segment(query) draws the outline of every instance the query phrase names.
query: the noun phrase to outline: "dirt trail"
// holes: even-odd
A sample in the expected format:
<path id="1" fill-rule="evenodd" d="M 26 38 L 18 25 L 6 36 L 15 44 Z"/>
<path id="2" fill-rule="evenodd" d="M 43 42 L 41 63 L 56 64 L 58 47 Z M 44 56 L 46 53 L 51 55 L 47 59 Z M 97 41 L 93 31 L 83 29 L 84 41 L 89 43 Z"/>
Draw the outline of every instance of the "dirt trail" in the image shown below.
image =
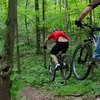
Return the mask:
<path id="1" fill-rule="evenodd" d="M 64 98 L 55 97 L 53 96 L 54 97 L 48 96 L 46 96 L 41 93 L 35 91 L 35 92 L 33 91 L 37 89 L 32 88 L 29 86 L 28 86 L 24 88 L 25 89 L 19 92 L 21 95 L 28 97 L 27 98 L 27 99 L 32 100 L 67 100 Z"/>
<path id="2" fill-rule="evenodd" d="M 85 99 L 82 99 L 81 97 L 74 97 L 74 98 L 69 96 L 68 98 L 65 98 L 65 97 L 62 98 L 62 97 L 55 97 L 55 96 L 50 96 L 48 93 L 46 97 L 42 92 L 36 92 L 35 90 L 37 89 L 32 88 L 30 86 L 25 87 L 24 90 L 22 90 L 19 92 L 20 93 L 20 95 L 26 96 L 26 97 L 28 100 L 100 100 L 100 97 L 96 97 L 94 98 L 95 97 L 85 98 Z M 35 91 L 35 92 L 34 91 Z"/>

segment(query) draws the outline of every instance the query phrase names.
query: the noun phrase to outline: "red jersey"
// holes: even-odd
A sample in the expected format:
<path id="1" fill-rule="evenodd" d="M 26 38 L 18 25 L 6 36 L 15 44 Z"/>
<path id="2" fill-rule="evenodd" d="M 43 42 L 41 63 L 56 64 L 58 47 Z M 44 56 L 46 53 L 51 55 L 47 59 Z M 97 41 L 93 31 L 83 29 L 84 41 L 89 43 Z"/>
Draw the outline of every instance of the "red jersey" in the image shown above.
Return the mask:
<path id="1" fill-rule="evenodd" d="M 69 37 L 64 33 L 60 31 L 56 31 L 54 32 L 50 35 L 48 36 L 48 40 L 49 39 L 53 38 L 57 43 L 58 41 L 59 36 L 63 36 L 64 37 L 68 40 L 69 40 Z"/>

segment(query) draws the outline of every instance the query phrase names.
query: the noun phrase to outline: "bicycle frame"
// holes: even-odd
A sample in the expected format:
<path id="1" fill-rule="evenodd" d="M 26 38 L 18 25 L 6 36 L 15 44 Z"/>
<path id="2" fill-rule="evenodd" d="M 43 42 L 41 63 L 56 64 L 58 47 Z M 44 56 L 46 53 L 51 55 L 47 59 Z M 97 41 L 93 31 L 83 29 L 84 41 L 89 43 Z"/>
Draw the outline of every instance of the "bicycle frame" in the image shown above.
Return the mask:
<path id="1" fill-rule="evenodd" d="M 90 33 L 89 31 L 90 36 L 89 37 L 91 42 L 93 42 L 95 47 L 97 46 L 97 42 L 95 41 L 97 41 L 96 37 L 94 33 L 96 31 L 100 31 L 100 27 L 95 27 L 91 25 L 85 24 L 83 24 L 83 29 L 84 27 L 85 26 L 91 29 Z"/>
<path id="2" fill-rule="evenodd" d="M 80 56 L 78 58 L 78 63 L 81 64 L 85 63 L 87 61 L 88 53 L 88 51 L 85 57 L 83 58 L 85 59 L 82 59 L 83 49 L 84 51 L 84 46 L 89 46 L 91 49 L 92 52 L 92 45 L 96 47 L 97 46 L 97 42 L 96 37 L 94 34 L 94 30 L 91 30 L 89 33 L 89 37 L 88 38 L 84 40 L 84 44 L 82 49 L 81 47 Z"/>
<path id="3" fill-rule="evenodd" d="M 84 28 L 85 25 L 86 27 L 90 28 L 90 32 L 86 33 L 89 34 L 88 38 L 84 39 L 84 43 L 78 45 L 75 50 L 73 55 L 71 65 L 72 65 L 73 73 L 76 79 L 80 80 L 84 80 L 89 74 L 92 67 L 93 62 L 92 64 L 92 58 L 93 52 L 92 51 L 92 47 L 95 46 L 95 47 L 98 46 L 96 40 L 96 36 L 94 34 L 95 31 L 100 31 L 100 27 L 94 27 L 90 25 L 84 24 L 83 23 L 83 27 L 80 28 Z"/>
<path id="4" fill-rule="evenodd" d="M 94 44 L 95 48 L 97 46 L 96 37 L 93 33 L 95 32 L 93 31 L 92 31 L 88 34 L 90 34 L 90 38 L 89 36 L 88 41 L 89 41 Z"/>
<path id="5" fill-rule="evenodd" d="M 58 61 L 59 62 L 62 67 L 63 65 L 63 60 L 61 56 L 61 53 L 60 53 L 57 55 Z"/>

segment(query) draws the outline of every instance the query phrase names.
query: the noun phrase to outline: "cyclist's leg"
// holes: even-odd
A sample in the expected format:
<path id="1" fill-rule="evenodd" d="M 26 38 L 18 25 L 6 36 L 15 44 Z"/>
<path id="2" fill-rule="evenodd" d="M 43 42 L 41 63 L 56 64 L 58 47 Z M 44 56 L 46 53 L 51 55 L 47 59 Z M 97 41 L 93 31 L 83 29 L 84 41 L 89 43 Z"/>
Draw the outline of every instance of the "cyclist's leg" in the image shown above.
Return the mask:
<path id="1" fill-rule="evenodd" d="M 67 51 L 69 47 L 69 43 L 67 42 L 63 42 L 61 48 L 62 46 L 62 51 L 61 49 L 62 55 L 61 53 L 62 58 L 61 56 L 63 65 L 61 68 L 61 74 L 64 80 L 67 80 L 71 77 L 72 69 L 70 65 L 70 61 L 71 61 L 69 56 L 67 54 L 66 56 L 66 51 Z"/>
<path id="2" fill-rule="evenodd" d="M 56 56 L 57 55 L 51 54 L 50 55 L 51 57 L 53 62 L 56 64 L 58 64 L 58 60 Z"/>
<path id="3" fill-rule="evenodd" d="M 51 54 L 52 61 L 55 63 L 55 68 L 56 70 L 59 69 L 60 65 L 56 56 L 56 55 Z"/>
<path id="4" fill-rule="evenodd" d="M 52 49 L 50 53 L 51 53 L 51 57 L 55 64 L 56 64 L 55 68 L 59 67 L 60 65 L 58 61 L 57 56 L 56 56 L 60 50 L 59 46 L 60 48 L 59 43 L 56 43 L 56 44 Z"/>
<path id="5" fill-rule="evenodd" d="M 99 31 L 98 42 L 97 40 L 97 45 L 94 52 L 93 58 L 96 59 L 100 59 L 100 33 Z"/>
<path id="6" fill-rule="evenodd" d="M 63 59 L 66 54 L 67 49 L 68 51 L 69 46 L 69 42 L 66 42 L 62 44 L 62 51 L 61 49 L 62 53 L 61 55 L 62 57 L 62 61 Z"/>

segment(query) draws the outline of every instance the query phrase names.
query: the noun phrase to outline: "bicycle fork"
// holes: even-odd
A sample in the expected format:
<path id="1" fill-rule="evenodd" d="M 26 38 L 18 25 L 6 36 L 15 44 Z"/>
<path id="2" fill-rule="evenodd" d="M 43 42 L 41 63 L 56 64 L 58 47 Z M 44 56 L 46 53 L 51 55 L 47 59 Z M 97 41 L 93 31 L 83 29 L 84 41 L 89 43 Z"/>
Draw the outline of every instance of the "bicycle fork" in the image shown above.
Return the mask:
<path id="1" fill-rule="evenodd" d="M 83 53 L 85 46 L 81 48 L 80 53 L 78 59 L 78 63 L 81 64 L 85 63 L 87 61 L 88 53 L 88 51 L 83 59 L 82 55 L 83 57 Z"/>

